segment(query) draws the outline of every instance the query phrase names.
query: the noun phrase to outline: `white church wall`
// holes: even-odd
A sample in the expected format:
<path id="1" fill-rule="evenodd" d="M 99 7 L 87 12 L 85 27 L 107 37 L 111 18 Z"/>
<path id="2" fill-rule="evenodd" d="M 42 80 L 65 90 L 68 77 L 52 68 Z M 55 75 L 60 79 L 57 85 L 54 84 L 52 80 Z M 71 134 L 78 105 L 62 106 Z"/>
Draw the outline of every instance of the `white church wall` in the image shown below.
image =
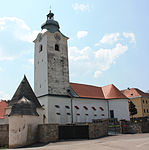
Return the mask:
<path id="1" fill-rule="evenodd" d="M 111 99 L 113 100 L 108 100 L 109 102 L 109 118 L 110 116 L 110 110 L 114 110 L 114 118 L 118 118 L 118 120 L 123 119 L 130 120 L 129 113 L 128 103 L 128 99 Z"/>
<path id="2" fill-rule="evenodd" d="M 105 100 L 92 99 L 82 98 L 73 98 L 73 123 L 82 122 L 92 122 L 92 119 L 97 119 L 108 118 L 108 110 L 107 101 Z M 85 109 L 84 106 L 88 108 L 89 109 Z M 102 111 L 100 108 L 100 107 L 104 109 Z M 78 110 L 77 108 L 78 106 Z"/>
<path id="3" fill-rule="evenodd" d="M 49 123 L 51 123 L 66 124 L 71 123 L 71 99 L 67 97 L 51 96 L 47 97 L 49 98 L 48 101 L 48 119 Z"/>
<path id="4" fill-rule="evenodd" d="M 32 143 L 36 142 L 37 132 L 37 130 L 38 124 L 40 120 L 38 116 L 25 115 L 21 116 L 22 115 L 19 115 L 15 116 L 10 116 L 9 119 L 9 146 L 10 148 L 14 147 L 18 147 L 28 145 Z"/>
<path id="5" fill-rule="evenodd" d="M 0 126 L 2 124 L 6 124 L 4 117 L 3 119 L 0 119 Z"/>
<path id="6" fill-rule="evenodd" d="M 43 111 L 44 115 L 43 113 L 44 116 L 45 114 L 44 123 L 49 123 L 48 116 L 49 116 L 48 109 L 49 111 L 48 104 L 48 96 L 44 96 L 37 99 L 39 100 L 39 101 L 44 110 Z"/>
<path id="7" fill-rule="evenodd" d="M 38 120 L 39 120 L 38 124 L 44 124 L 45 123 L 45 119 L 44 116 L 45 112 L 44 108 L 36 108 L 36 110 L 39 116 L 38 115 Z"/>

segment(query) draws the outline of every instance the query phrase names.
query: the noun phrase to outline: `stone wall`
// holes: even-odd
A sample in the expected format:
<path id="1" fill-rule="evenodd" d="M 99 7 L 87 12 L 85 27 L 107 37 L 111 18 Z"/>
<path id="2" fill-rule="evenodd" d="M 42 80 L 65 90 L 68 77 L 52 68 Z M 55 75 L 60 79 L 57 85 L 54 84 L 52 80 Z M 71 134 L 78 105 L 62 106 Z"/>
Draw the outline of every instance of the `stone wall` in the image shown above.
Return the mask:
<path id="1" fill-rule="evenodd" d="M 122 120 L 120 122 L 121 133 L 124 134 L 128 134 L 143 133 L 149 133 L 149 121 L 143 122 L 133 122 Z"/>
<path id="2" fill-rule="evenodd" d="M 32 144 L 37 142 L 37 138 L 38 124 L 39 121 L 38 116 L 25 115 L 19 116 L 20 115 L 16 116 L 10 116 L 9 119 L 9 148 L 13 148 L 25 146 Z"/>
<path id="3" fill-rule="evenodd" d="M 102 122 L 96 123 L 91 123 L 87 124 L 89 125 L 89 139 L 97 138 L 107 136 L 108 134 L 108 120 L 106 119 L 102 120 L 100 121 Z"/>
<path id="4" fill-rule="evenodd" d="M 8 146 L 9 140 L 9 125 L 7 124 L 2 124 L 4 125 L 0 125 L 0 147 L 7 146 Z"/>
<path id="5" fill-rule="evenodd" d="M 43 143 L 54 142 L 58 141 L 59 137 L 58 128 L 58 124 L 40 124 L 42 125 L 38 125 L 38 141 Z"/>

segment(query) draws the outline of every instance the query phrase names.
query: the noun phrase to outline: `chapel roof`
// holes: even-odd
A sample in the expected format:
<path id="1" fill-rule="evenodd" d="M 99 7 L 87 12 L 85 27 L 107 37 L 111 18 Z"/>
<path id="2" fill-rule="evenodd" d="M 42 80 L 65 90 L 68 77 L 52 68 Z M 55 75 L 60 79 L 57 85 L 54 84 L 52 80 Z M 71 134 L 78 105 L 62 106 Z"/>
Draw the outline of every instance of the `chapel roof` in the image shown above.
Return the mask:
<path id="1" fill-rule="evenodd" d="M 15 93 L 10 101 L 8 106 L 12 106 L 16 103 L 23 97 L 24 97 L 34 103 L 36 107 L 40 108 L 41 106 L 37 98 L 30 85 L 25 75 L 24 77 L 20 84 Z"/>
<path id="2" fill-rule="evenodd" d="M 129 88 L 121 91 L 125 96 L 129 98 L 140 97 L 149 97 L 149 94 L 148 93 L 144 93 L 144 92 L 137 88 Z"/>
<path id="3" fill-rule="evenodd" d="M 80 97 L 89 98 L 107 99 L 127 99 L 127 97 L 121 93 L 119 89 L 118 89 L 112 84 L 106 86 L 100 87 L 90 85 L 82 84 L 74 83 L 70 83 L 70 86 L 75 93 Z"/>
<path id="4" fill-rule="evenodd" d="M 5 114 L 6 116 L 6 108 L 8 105 L 8 103 L 6 101 L 2 100 L 0 100 L 0 119 L 3 119 L 4 117 Z"/>
<path id="5" fill-rule="evenodd" d="M 12 106 L 12 110 L 11 111 L 10 116 L 15 115 L 29 115 L 38 116 L 38 113 L 36 112 L 36 108 L 35 104 L 31 101 L 24 97 L 22 97 L 19 101 Z"/>

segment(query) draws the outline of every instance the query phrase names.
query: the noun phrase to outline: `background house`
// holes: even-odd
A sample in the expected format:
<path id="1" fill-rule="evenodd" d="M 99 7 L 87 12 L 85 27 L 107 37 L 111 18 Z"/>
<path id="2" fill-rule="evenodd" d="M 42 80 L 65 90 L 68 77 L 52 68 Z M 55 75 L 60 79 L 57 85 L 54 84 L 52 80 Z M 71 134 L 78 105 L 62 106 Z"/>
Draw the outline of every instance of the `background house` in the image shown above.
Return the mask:
<path id="1" fill-rule="evenodd" d="M 7 105 L 8 107 L 8 102 L 4 100 L 0 100 L 0 124 L 5 124 L 5 120 L 6 110 Z"/>
<path id="2" fill-rule="evenodd" d="M 136 117 L 144 117 L 149 116 L 149 94 L 147 93 L 145 93 L 139 89 L 135 88 L 129 88 L 127 89 L 121 91 L 121 92 L 132 101 L 135 105 L 137 110 L 137 114 L 133 116 Z"/>

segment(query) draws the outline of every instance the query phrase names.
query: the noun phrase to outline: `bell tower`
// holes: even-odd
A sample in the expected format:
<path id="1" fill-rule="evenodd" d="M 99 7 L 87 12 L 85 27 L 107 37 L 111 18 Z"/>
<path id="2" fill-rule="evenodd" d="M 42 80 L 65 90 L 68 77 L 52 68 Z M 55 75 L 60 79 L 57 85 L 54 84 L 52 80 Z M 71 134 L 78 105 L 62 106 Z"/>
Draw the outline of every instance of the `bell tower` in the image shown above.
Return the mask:
<path id="1" fill-rule="evenodd" d="M 64 36 L 60 31 L 59 23 L 58 22 L 54 20 L 54 14 L 50 11 L 49 11 L 46 22 L 42 24 L 41 29 L 42 29 L 35 40 L 34 41 L 35 45 L 34 60 L 34 89 L 37 97 L 43 97 L 49 95 L 55 95 L 53 96 L 60 95 L 64 96 L 68 95 L 67 92 L 69 88 L 69 77 L 68 56 L 68 47 L 67 43 L 68 37 Z"/>

